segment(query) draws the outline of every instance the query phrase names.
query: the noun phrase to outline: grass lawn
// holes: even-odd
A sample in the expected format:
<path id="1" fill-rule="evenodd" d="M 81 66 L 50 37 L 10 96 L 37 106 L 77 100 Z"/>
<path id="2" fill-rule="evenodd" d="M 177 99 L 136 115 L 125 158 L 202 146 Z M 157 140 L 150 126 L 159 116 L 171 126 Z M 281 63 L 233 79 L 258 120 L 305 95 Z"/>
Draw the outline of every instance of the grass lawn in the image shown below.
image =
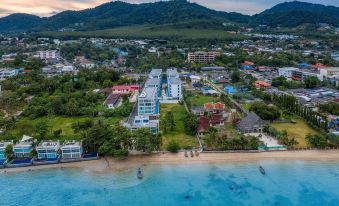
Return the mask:
<path id="1" fill-rule="evenodd" d="M 74 134 L 72 127 L 71 127 L 73 123 L 87 119 L 87 117 L 70 117 L 54 116 L 51 116 L 47 117 L 42 117 L 32 120 L 28 118 L 21 118 L 16 124 L 16 128 L 8 131 L 8 132 L 12 137 L 16 139 L 20 139 L 21 138 L 23 134 L 34 136 L 36 134 L 35 129 L 36 125 L 40 123 L 41 122 L 46 122 L 49 126 L 49 132 L 51 133 L 54 131 L 61 129 L 62 131 L 61 137 L 60 140 L 77 139 L 81 138 L 78 135 Z M 108 121 L 109 124 L 113 124 L 119 121 L 122 118 L 111 118 L 97 117 L 92 119 L 97 120 L 102 119 Z"/>
<path id="2" fill-rule="evenodd" d="M 309 126 L 304 120 L 300 119 L 296 119 L 296 123 L 295 124 L 291 123 L 276 123 L 270 124 L 279 131 L 286 130 L 288 134 L 289 137 L 294 137 L 299 143 L 296 147 L 303 148 L 308 146 L 308 143 L 306 139 L 305 138 L 307 134 L 320 134 L 319 132 Z"/>
<path id="3" fill-rule="evenodd" d="M 163 131 L 162 130 L 163 148 L 166 148 L 167 145 L 170 140 L 173 139 L 178 142 L 181 148 L 194 147 L 198 147 L 199 145 L 197 138 L 194 136 L 186 135 L 185 132 L 184 121 L 185 109 L 183 105 L 175 104 L 161 104 L 160 111 L 161 117 L 165 116 L 168 111 L 172 111 L 176 125 L 174 131 L 167 131 L 165 135 Z"/>
<path id="4" fill-rule="evenodd" d="M 202 106 L 206 103 L 211 102 L 218 102 L 219 100 L 219 98 L 218 97 L 208 96 L 201 95 L 197 94 L 197 95 L 192 96 L 188 98 L 188 101 L 190 101 L 193 107 L 194 106 Z"/>

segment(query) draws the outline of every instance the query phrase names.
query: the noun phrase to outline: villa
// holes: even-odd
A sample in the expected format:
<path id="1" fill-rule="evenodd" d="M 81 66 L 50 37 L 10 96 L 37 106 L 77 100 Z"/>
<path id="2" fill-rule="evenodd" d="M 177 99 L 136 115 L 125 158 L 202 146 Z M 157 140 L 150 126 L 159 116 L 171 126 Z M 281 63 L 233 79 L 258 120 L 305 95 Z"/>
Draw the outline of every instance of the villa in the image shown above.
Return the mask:
<path id="1" fill-rule="evenodd" d="M 16 143 L 13 147 L 14 156 L 17 158 L 25 158 L 29 157 L 31 152 L 32 152 L 33 148 L 32 143 L 33 138 L 29 136 L 23 135 L 23 137 L 21 141 L 17 144 Z"/>
<path id="2" fill-rule="evenodd" d="M 59 155 L 58 154 L 59 148 L 60 150 L 60 145 L 59 141 L 44 141 L 46 142 L 41 142 L 36 149 L 38 154 L 38 158 L 39 160 L 48 159 L 57 159 Z"/>
<path id="3" fill-rule="evenodd" d="M 83 151 L 82 142 L 75 141 L 73 140 L 74 141 L 69 141 L 64 143 L 60 149 L 61 149 L 62 157 L 62 159 L 80 159 L 82 157 Z"/>
<path id="4" fill-rule="evenodd" d="M 263 129 L 266 124 L 267 123 L 258 116 L 258 115 L 253 112 L 250 112 L 237 126 L 239 131 L 243 133 L 262 133 L 263 131 Z"/>

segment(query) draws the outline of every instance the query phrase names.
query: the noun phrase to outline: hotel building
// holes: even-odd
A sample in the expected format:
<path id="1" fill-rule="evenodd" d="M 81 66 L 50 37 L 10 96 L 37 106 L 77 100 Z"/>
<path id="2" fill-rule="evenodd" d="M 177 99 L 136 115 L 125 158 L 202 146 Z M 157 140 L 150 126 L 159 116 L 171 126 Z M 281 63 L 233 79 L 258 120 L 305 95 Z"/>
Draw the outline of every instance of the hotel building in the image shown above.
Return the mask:
<path id="1" fill-rule="evenodd" d="M 77 159 L 82 157 L 83 151 L 82 142 L 72 141 L 68 141 L 70 142 L 65 142 L 60 149 L 61 149 L 62 157 L 62 159 Z"/>
<path id="2" fill-rule="evenodd" d="M 60 148 L 60 144 L 59 141 L 47 141 L 45 142 L 41 142 L 36 149 L 38 154 L 38 158 L 39 160 L 44 159 L 57 159 L 58 157 L 58 152 Z"/>

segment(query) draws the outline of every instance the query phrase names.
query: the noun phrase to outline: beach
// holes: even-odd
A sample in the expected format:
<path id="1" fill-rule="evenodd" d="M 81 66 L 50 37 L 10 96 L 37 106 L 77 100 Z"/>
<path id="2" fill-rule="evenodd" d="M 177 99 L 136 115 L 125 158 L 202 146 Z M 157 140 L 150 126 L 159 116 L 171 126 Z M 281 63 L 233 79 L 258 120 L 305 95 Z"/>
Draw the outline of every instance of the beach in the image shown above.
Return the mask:
<path id="1" fill-rule="evenodd" d="M 97 173 L 111 173 L 124 171 L 150 165 L 165 165 L 188 164 L 205 164 L 228 163 L 234 163 L 232 164 L 240 163 L 266 161 L 274 160 L 281 161 L 335 161 L 339 161 L 339 150 L 306 150 L 304 151 L 284 151 L 272 152 L 250 153 L 202 153 L 198 156 L 190 157 L 185 157 L 183 152 L 175 154 L 167 153 L 160 153 L 148 155 L 142 155 L 130 156 L 124 159 L 110 158 L 101 158 L 97 160 L 56 164 L 48 165 L 34 166 L 18 168 L 9 168 L 1 169 L 0 173 L 9 172 L 19 172 L 59 168 L 70 168 L 81 169 L 85 171 Z"/>

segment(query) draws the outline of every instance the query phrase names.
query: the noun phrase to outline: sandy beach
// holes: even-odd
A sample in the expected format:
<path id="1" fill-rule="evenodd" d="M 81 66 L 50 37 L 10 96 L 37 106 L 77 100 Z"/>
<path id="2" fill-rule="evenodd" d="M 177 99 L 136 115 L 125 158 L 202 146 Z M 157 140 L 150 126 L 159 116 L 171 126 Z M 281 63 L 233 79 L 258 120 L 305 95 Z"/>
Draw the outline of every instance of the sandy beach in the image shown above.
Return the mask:
<path id="1" fill-rule="evenodd" d="M 7 172 L 13 172 L 30 171 L 46 169 L 61 168 L 73 168 L 82 169 L 89 172 L 100 173 L 118 172 L 148 165 L 164 165 L 187 164 L 203 164 L 226 163 L 234 163 L 255 162 L 267 160 L 294 161 L 294 160 L 307 161 L 339 161 L 339 150 L 328 150 L 324 151 L 310 150 L 308 151 L 288 151 L 274 152 L 252 153 L 202 153 L 197 157 L 185 157 L 183 153 L 174 154 L 166 153 L 147 155 L 130 156 L 126 159 L 106 158 L 101 158 L 97 160 L 68 163 L 63 163 L 51 165 L 34 166 L 19 168 L 9 168 L 1 169 L 0 173 Z"/>

